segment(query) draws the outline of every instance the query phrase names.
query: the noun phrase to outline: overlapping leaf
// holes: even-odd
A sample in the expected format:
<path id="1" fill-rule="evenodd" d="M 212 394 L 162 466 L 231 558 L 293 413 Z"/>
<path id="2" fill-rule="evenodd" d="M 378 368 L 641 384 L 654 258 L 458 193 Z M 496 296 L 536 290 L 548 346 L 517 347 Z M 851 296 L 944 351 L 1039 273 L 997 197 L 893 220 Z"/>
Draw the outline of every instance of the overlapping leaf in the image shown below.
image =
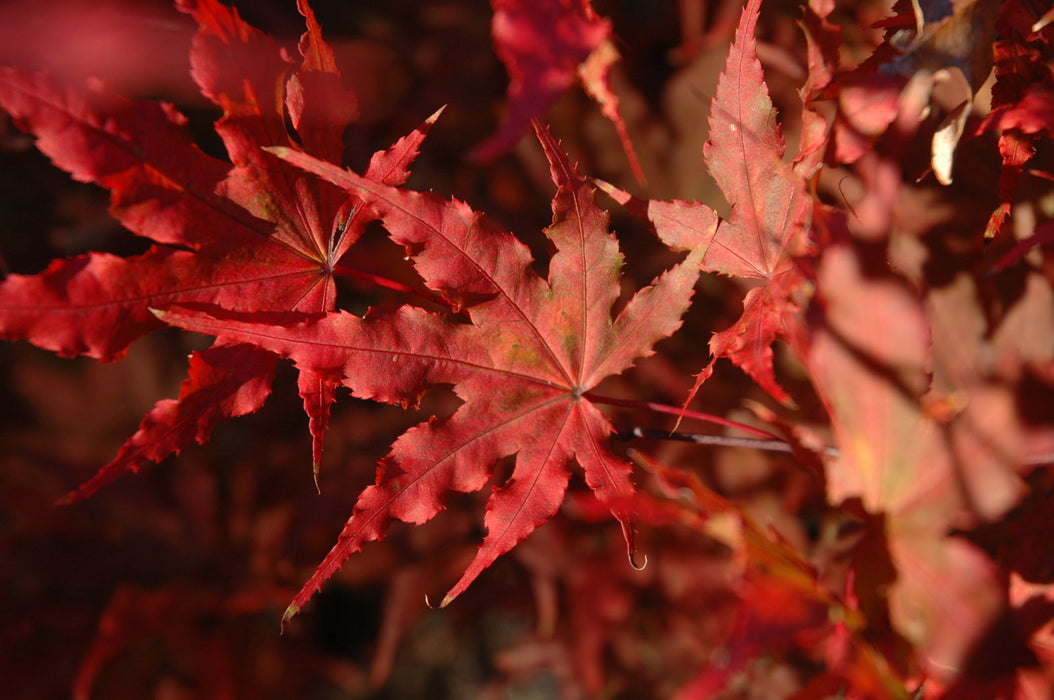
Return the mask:
<path id="1" fill-rule="evenodd" d="M 644 175 L 619 110 L 619 102 L 610 85 L 610 69 L 620 56 L 613 45 L 611 22 L 597 16 L 588 0 L 492 0 L 493 13 L 492 30 L 496 53 L 505 64 L 510 77 L 506 117 L 500 129 L 474 149 L 473 156 L 485 162 L 508 150 L 527 130 L 532 119 L 543 117 L 546 110 L 578 81 L 601 107 L 602 112 L 615 126 L 633 171 L 639 181 L 644 181 Z"/>
<path id="2" fill-rule="evenodd" d="M 133 232 L 157 243 L 144 254 L 126 259 L 96 252 L 55 263 L 38 276 L 11 275 L 0 286 L 0 333 L 6 338 L 23 338 L 67 357 L 82 354 L 105 360 L 119 359 L 133 340 L 161 326 L 148 309 L 175 303 L 211 303 L 235 310 L 322 313 L 334 308 L 333 269 L 365 225 L 360 212 L 349 207 L 346 193 L 260 150 L 266 146 L 297 146 L 284 123 L 287 112 L 303 148 L 317 157 L 340 161 L 343 130 L 356 114 L 356 98 L 342 87 L 332 54 L 308 5 L 299 3 L 309 27 L 301 42 L 302 64 L 297 68 L 284 58 L 276 42 L 243 22 L 236 11 L 213 0 L 184 0 L 177 5 L 200 23 L 191 51 L 192 73 L 206 96 L 224 110 L 216 126 L 234 165 L 204 154 L 191 140 L 183 116 L 164 103 L 132 103 L 101 88 L 74 87 L 47 76 L 7 68 L 0 70 L 0 105 L 38 137 L 38 148 L 78 179 L 99 184 L 111 190 L 111 213 Z M 258 410 L 269 392 L 274 355 L 245 346 L 236 351 L 242 362 L 232 362 L 232 350 L 214 347 L 196 355 L 178 401 L 160 401 L 114 460 L 71 496 L 83 497 L 125 472 L 179 451 L 191 439 L 204 440 L 218 420 Z M 316 466 L 335 385 L 329 380 L 304 374 L 299 386 L 311 419 Z M 423 128 L 374 160 L 367 176 L 400 184 L 425 132 Z"/>
<path id="3" fill-rule="evenodd" d="M 942 420 L 925 406 L 924 396 L 931 386 L 928 371 L 933 321 L 905 281 L 891 274 L 866 273 L 867 257 L 846 242 L 826 248 L 818 279 L 821 316 L 806 359 L 818 390 L 828 404 L 841 453 L 828 467 L 828 497 L 833 504 L 859 498 L 866 511 L 882 517 L 874 523 L 883 536 L 866 541 L 885 549 L 897 575 L 888 590 L 890 615 L 895 628 L 920 651 L 920 661 L 936 677 L 953 677 L 961 671 L 966 654 L 1001 610 L 1003 598 L 995 564 L 979 549 L 952 532 L 1001 515 L 1020 497 L 1022 486 L 1016 473 L 1027 443 L 1017 427 L 1012 399 L 995 384 L 967 378 L 971 384 L 961 389 L 966 408 Z M 962 329 L 957 335 L 936 339 L 937 350 L 975 357 Z M 857 563 L 865 590 L 876 590 L 876 582 L 865 572 L 883 553 L 868 546 Z M 956 324 L 969 317 L 957 315 Z"/>
<path id="4" fill-rule="evenodd" d="M 558 190 L 553 203 L 553 223 L 545 232 L 557 250 L 550 261 L 548 282 L 533 272 L 528 248 L 461 202 L 385 186 L 290 149 L 277 151 L 283 158 L 360 195 L 381 218 L 394 241 L 406 247 L 425 283 L 466 313 L 471 322 L 410 307 L 368 313 L 364 319 L 343 312 L 295 324 L 260 324 L 242 314 L 171 309 L 159 314 L 167 322 L 218 336 L 220 343 L 248 342 L 293 359 L 302 372 L 340 376 L 356 396 L 393 403 L 406 403 L 435 385 L 451 385 L 463 404 L 450 418 L 422 423 L 400 436 L 378 470 L 377 479 L 361 496 L 337 543 L 291 605 L 287 619 L 365 542 L 382 538 L 391 518 L 419 524 L 442 509 L 442 496 L 449 491 L 473 491 L 482 488 L 499 458 L 517 456 L 512 476 L 489 498 L 485 522 L 488 533 L 475 559 L 444 600 L 444 605 L 463 591 L 480 572 L 554 514 L 563 499 L 573 462 L 582 468 L 586 482 L 621 523 L 632 554 L 631 467 L 611 453 L 605 442 L 613 428 L 590 400 L 588 392 L 605 377 L 622 372 L 637 358 L 651 353 L 652 345 L 678 328 L 698 275 L 700 250 L 634 296 L 613 320 L 622 257 L 607 227 L 607 215 L 595 205 L 593 188 L 575 169 L 546 130 L 538 129 Z"/>
<path id="5" fill-rule="evenodd" d="M 785 146 L 757 56 L 756 28 L 761 0 L 752 0 L 744 9 L 725 68 L 719 80 L 711 110 L 709 139 L 704 148 L 704 160 L 733 209 L 729 220 L 720 222 L 715 212 L 704 203 L 647 201 L 646 211 L 660 238 L 674 249 L 703 249 L 703 270 L 764 282 L 746 295 L 744 315 L 733 326 L 714 335 L 709 345 L 715 360 L 698 375 L 694 393 L 709 374 L 717 357 L 729 357 L 778 400 L 789 398 L 774 378 L 772 344 L 777 337 L 791 332 L 789 319 L 798 309 L 791 296 L 802 280 L 792 260 L 804 251 L 813 206 L 802 179 L 783 159 Z M 819 148 L 820 137 L 814 134 L 808 146 L 813 152 Z M 612 194 L 625 203 L 630 197 L 612 188 Z"/>

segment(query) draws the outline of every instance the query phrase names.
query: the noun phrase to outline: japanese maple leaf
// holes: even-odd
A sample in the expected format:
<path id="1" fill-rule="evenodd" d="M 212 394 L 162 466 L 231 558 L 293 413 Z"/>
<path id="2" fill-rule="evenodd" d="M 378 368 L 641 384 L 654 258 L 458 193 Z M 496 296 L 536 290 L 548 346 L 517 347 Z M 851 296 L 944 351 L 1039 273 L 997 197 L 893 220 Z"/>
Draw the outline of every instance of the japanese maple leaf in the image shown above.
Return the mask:
<path id="1" fill-rule="evenodd" d="M 443 600 L 444 606 L 462 592 L 486 567 L 556 513 L 567 487 L 572 462 L 581 466 L 586 482 L 621 523 L 632 557 L 633 545 L 631 466 L 613 454 L 605 443 L 613 428 L 590 399 L 590 390 L 606 377 L 620 373 L 678 327 L 692 295 L 701 253 L 697 251 L 635 295 L 613 320 L 622 258 L 615 238 L 607 231 L 607 214 L 596 206 L 592 186 L 580 175 L 545 129 L 537 128 L 558 189 L 553 202 L 553 223 L 545 232 L 557 250 L 551 258 L 547 281 L 533 271 L 528 247 L 461 202 L 386 186 L 291 149 L 276 150 L 282 157 L 357 194 L 379 215 L 393 240 L 407 248 L 423 281 L 467 315 L 436 313 L 406 306 L 391 311 L 373 310 L 362 318 L 341 311 L 316 319 L 267 325 L 239 313 L 171 309 L 157 312 L 166 322 L 217 336 L 220 343 L 250 343 L 292 359 L 302 372 L 340 377 L 356 396 L 391 403 L 410 403 L 432 386 L 448 385 L 464 403 L 448 418 L 422 422 L 398 438 L 378 469 L 376 482 L 362 493 L 336 544 L 288 608 L 285 619 L 291 618 L 348 557 L 368 541 L 381 539 L 391 518 L 422 524 L 442 509 L 441 498 L 446 491 L 470 492 L 481 489 L 498 460 L 515 454 L 515 467 L 509 479 L 490 496 L 485 519 L 487 534 L 473 562 Z"/>
<path id="2" fill-rule="evenodd" d="M 602 112 L 615 126 L 636 178 L 643 183 L 644 175 L 619 109 L 619 102 L 610 85 L 610 70 L 620 57 L 611 40 L 611 22 L 596 15 L 589 0 L 490 0 L 493 8 L 492 32 L 496 53 L 505 65 L 510 77 L 506 118 L 499 131 L 474 148 L 472 157 L 486 162 L 506 151 L 527 131 L 532 119 L 542 117 L 547 109 L 578 81 L 599 105 Z"/>
<path id="3" fill-rule="evenodd" d="M 807 42 L 807 74 L 805 82 L 799 90 L 803 108 L 799 152 L 795 160 L 795 170 L 804 177 L 811 177 L 822 164 L 827 145 L 830 128 L 830 120 L 816 109 L 814 102 L 822 99 L 823 93 L 833 82 L 839 63 L 839 54 L 842 43 L 841 29 L 829 21 L 828 16 L 834 9 L 834 5 L 824 0 L 811 0 L 803 9 L 804 16 L 799 25 Z"/>
<path id="4" fill-rule="evenodd" d="M 162 326 L 148 309 L 175 303 L 209 303 L 244 311 L 294 311 L 319 314 L 335 308 L 334 270 L 365 224 L 361 209 L 351 209 L 347 193 L 260 150 L 266 146 L 300 147 L 315 156 L 339 162 L 343 150 L 342 131 L 356 117 L 356 97 L 342 88 L 332 52 L 306 2 L 298 3 L 308 25 L 300 43 L 301 62 L 293 66 L 275 41 L 241 21 L 237 11 L 214 0 L 182 0 L 176 4 L 200 23 L 190 52 L 192 72 L 204 95 L 224 110 L 216 126 L 234 165 L 204 154 L 192 141 L 182 116 L 171 105 L 153 102 L 132 103 L 99 87 L 74 87 L 49 76 L 0 68 L 0 105 L 37 137 L 40 150 L 79 180 L 94 182 L 111 190 L 111 213 L 132 232 L 157 242 L 145 253 L 128 259 L 96 252 L 56 262 L 38 276 L 11 275 L 0 284 L 0 336 L 21 338 L 65 356 L 84 354 L 104 360 L 119 359 L 133 340 Z M 257 348 L 214 346 L 193 356 L 178 399 L 159 401 L 110 463 L 70 496 L 83 498 L 120 475 L 176 452 L 193 440 L 204 441 L 217 421 L 257 410 L 268 396 L 276 357 Z M 311 420 L 316 468 L 335 384 L 305 372 L 300 377 L 300 391 Z M 428 125 L 373 160 L 367 176 L 391 183 L 401 183 Z M 286 113 L 297 135 L 286 132 Z"/>
<path id="5" fill-rule="evenodd" d="M 732 208 L 730 219 L 722 221 L 711 207 L 698 202 L 660 201 L 634 202 L 645 210 L 661 240 L 677 250 L 697 249 L 704 252 L 701 269 L 762 282 L 745 295 L 743 316 L 731 327 L 713 335 L 709 347 L 715 359 L 698 375 L 692 396 L 710 373 L 717 358 L 728 357 L 781 402 L 790 399 L 774 378 L 772 344 L 778 335 L 791 335 L 798 306 L 792 295 L 803 280 L 793 258 L 804 252 L 813 203 L 806 190 L 804 180 L 783 157 L 785 146 L 757 56 L 755 33 L 761 0 L 753 0 L 745 7 L 711 107 L 709 139 L 704 147 L 704 160 Z M 625 203 L 635 201 L 626 193 L 606 187 L 615 198 Z M 815 133 L 807 145 L 812 152 L 820 147 Z"/>

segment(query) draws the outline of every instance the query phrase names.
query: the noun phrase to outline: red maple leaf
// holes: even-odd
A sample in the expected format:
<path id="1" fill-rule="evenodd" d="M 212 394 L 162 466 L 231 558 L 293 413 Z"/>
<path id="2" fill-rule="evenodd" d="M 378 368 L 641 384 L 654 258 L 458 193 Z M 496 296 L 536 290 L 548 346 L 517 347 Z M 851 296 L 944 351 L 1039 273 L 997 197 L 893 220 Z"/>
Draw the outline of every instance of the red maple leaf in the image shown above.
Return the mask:
<path id="1" fill-rule="evenodd" d="M 574 461 L 581 467 L 588 485 L 621 523 L 632 557 L 633 545 L 631 466 L 605 446 L 613 427 L 590 400 L 589 392 L 604 378 L 621 372 L 679 327 L 699 272 L 700 250 L 637 293 L 614 319 L 611 310 L 618 296 L 621 258 L 616 240 L 607 230 L 607 214 L 595 205 L 592 185 L 576 171 L 545 128 L 537 127 L 558 190 L 553 202 L 553 223 L 545 232 L 557 250 L 550 260 L 548 281 L 534 273 L 528 248 L 461 202 L 380 184 L 291 149 L 275 150 L 280 156 L 357 194 L 379 215 L 394 241 L 406 247 L 426 284 L 468 315 L 442 314 L 406 306 L 391 311 L 372 311 L 362 318 L 343 312 L 295 323 L 269 324 L 254 322 L 252 314 L 172 309 L 157 312 L 166 322 L 217 336 L 220 344 L 250 343 L 293 359 L 302 372 L 337 377 L 359 397 L 404 405 L 435 385 L 449 385 L 464 403 L 447 419 L 431 419 L 402 434 L 378 469 L 376 482 L 362 493 L 337 543 L 291 604 L 284 619 L 292 617 L 353 552 L 366 542 L 382 538 L 391 518 L 422 524 L 442 509 L 441 496 L 448 491 L 470 492 L 484 487 L 497 460 L 516 455 L 513 475 L 489 499 L 485 521 L 487 535 L 474 561 L 443 600 L 444 606 L 463 591 L 479 573 L 553 515 L 563 499 Z"/>
<path id="2" fill-rule="evenodd" d="M 723 222 L 709 206 L 698 202 L 670 201 L 637 202 L 637 207 L 644 207 L 660 238 L 675 250 L 696 249 L 703 250 L 702 270 L 764 282 L 747 293 L 742 317 L 733 326 L 714 335 L 709 344 L 714 359 L 698 376 L 689 400 L 712 371 L 716 358 L 727 357 L 749 374 L 773 396 L 783 401 L 790 399 L 774 378 L 772 342 L 779 336 L 792 334 L 791 318 L 799 309 L 791 295 L 803 279 L 793 259 L 803 252 L 813 204 L 801 175 L 782 159 L 785 146 L 757 56 L 755 33 L 761 0 L 752 0 L 744 9 L 724 70 L 720 77 L 711 110 L 709 139 L 704 147 L 704 161 L 733 209 L 730 218 Z M 608 192 L 624 203 L 632 200 L 629 195 L 608 186 Z M 818 150 L 817 135 L 812 136 L 808 148 Z"/>
<path id="3" fill-rule="evenodd" d="M 527 131 L 532 119 L 541 118 L 549 107 L 577 82 L 581 81 L 585 89 L 599 105 L 603 114 L 614 124 L 635 176 L 642 183 L 645 177 L 619 110 L 619 102 L 610 85 L 610 69 L 619 57 L 611 38 L 611 22 L 596 15 L 589 0 L 491 0 L 494 12 L 492 31 L 496 53 L 506 66 L 510 79 L 506 117 L 500 130 L 474 148 L 473 157 L 486 162 L 506 151 Z"/>
<path id="4" fill-rule="evenodd" d="M 200 23 L 191 51 L 192 72 L 204 95 L 224 110 L 216 126 L 234 165 L 204 154 L 191 140 L 184 117 L 166 103 L 128 101 L 100 87 L 75 87 L 48 76 L 0 68 L 0 105 L 37 138 L 40 150 L 79 180 L 97 183 L 111 191 L 111 213 L 132 232 L 157 242 L 145 253 L 128 259 L 96 252 L 56 262 L 38 276 L 11 275 L 0 284 L 0 336 L 26 340 L 64 356 L 86 355 L 104 360 L 119 359 L 133 340 L 163 326 L 148 310 L 174 303 L 208 303 L 243 311 L 292 311 L 319 314 L 335 308 L 334 271 L 367 222 L 360 208 L 352 208 L 347 193 L 260 150 L 266 146 L 300 147 L 315 156 L 340 162 L 343 130 L 357 115 L 356 97 L 342 87 L 331 49 L 306 2 L 298 3 L 308 27 L 300 43 L 301 65 L 292 65 L 274 40 L 241 21 L 237 11 L 214 0 L 181 0 L 177 5 Z M 220 420 L 258 410 L 270 392 L 275 356 L 244 345 L 238 348 L 213 347 L 193 355 L 178 399 L 158 402 L 114 460 L 68 497 L 83 498 L 124 473 L 177 452 L 194 439 L 202 443 Z M 304 372 L 299 387 L 311 420 L 316 470 L 335 382 Z M 394 184 L 402 183 L 430 122 L 371 162 L 367 177 Z M 297 135 L 286 132 L 286 112 Z"/>

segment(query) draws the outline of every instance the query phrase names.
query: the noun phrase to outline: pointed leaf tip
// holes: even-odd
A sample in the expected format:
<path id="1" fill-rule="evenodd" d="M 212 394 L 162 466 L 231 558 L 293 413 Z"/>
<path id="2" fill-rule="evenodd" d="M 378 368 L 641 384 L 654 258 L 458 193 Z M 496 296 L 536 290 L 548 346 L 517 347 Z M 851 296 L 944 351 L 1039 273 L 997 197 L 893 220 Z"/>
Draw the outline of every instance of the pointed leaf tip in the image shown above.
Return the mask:
<path id="1" fill-rule="evenodd" d="M 288 159 L 289 154 L 297 150 L 286 146 L 262 146 L 262 150 L 271 153 L 284 160 Z"/>
<path id="2" fill-rule="evenodd" d="M 636 561 L 636 552 L 634 551 L 629 553 L 629 561 L 630 565 L 634 570 L 639 571 L 643 571 L 647 567 L 648 563 L 648 558 L 646 554 L 644 554 L 643 562 L 638 565 Z"/>
<path id="3" fill-rule="evenodd" d="M 55 507 L 63 507 L 71 505 L 82 498 L 78 496 L 76 491 L 70 491 L 63 496 L 55 500 Z"/>
<path id="4" fill-rule="evenodd" d="M 300 607 L 294 603 L 293 603 L 288 606 L 283 615 L 281 621 L 281 633 L 284 633 L 285 627 L 291 620 L 295 616 L 300 612 Z"/>
<path id="5" fill-rule="evenodd" d="M 631 522 L 623 521 L 622 524 L 623 535 L 627 546 L 627 556 L 630 566 L 637 571 L 641 571 L 645 569 L 648 563 L 648 558 L 645 553 L 643 563 L 637 564 L 636 533 Z"/>

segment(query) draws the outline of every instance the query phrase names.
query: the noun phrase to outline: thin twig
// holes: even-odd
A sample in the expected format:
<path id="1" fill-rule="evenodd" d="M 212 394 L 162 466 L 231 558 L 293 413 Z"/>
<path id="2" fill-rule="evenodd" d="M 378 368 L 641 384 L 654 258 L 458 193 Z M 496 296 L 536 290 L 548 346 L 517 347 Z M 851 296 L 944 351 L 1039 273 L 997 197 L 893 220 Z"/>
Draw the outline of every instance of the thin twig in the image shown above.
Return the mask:
<path id="1" fill-rule="evenodd" d="M 690 410 L 680 407 L 646 401 L 622 399 L 597 395 L 588 391 L 583 397 L 595 403 L 632 408 L 677 416 L 681 418 L 694 419 L 736 429 L 742 430 L 766 439 L 774 439 L 778 440 L 777 436 L 764 429 L 734 421 L 720 416 Z"/>
<path id="2" fill-rule="evenodd" d="M 341 277 L 346 277 L 366 281 L 381 287 L 412 295 L 424 300 L 449 308 L 450 304 L 438 294 L 428 291 L 415 288 L 397 281 L 344 265 L 339 264 L 333 267 L 333 275 Z"/>
<path id="3" fill-rule="evenodd" d="M 793 452 L 792 444 L 778 439 L 766 439 L 695 433 L 674 432 L 658 429 L 645 428 L 638 426 L 622 426 L 614 436 L 621 440 L 644 439 L 669 440 L 724 447 L 740 447 L 775 452 Z M 839 454 L 837 448 L 830 446 L 824 448 L 824 453 L 828 456 L 835 457 Z"/>
<path id="4" fill-rule="evenodd" d="M 680 441 L 703 445 L 710 445 L 722 447 L 739 447 L 764 451 L 789 453 L 794 451 L 792 445 L 785 441 L 777 439 L 765 439 L 696 433 L 674 432 L 637 426 L 621 425 L 613 437 L 621 440 L 646 439 Z M 1022 459 L 1022 465 L 1039 466 L 1054 463 L 1054 453 L 1040 453 L 1026 456 Z M 825 446 L 822 451 L 825 456 L 835 458 L 839 456 L 839 449 L 833 446 Z"/>

